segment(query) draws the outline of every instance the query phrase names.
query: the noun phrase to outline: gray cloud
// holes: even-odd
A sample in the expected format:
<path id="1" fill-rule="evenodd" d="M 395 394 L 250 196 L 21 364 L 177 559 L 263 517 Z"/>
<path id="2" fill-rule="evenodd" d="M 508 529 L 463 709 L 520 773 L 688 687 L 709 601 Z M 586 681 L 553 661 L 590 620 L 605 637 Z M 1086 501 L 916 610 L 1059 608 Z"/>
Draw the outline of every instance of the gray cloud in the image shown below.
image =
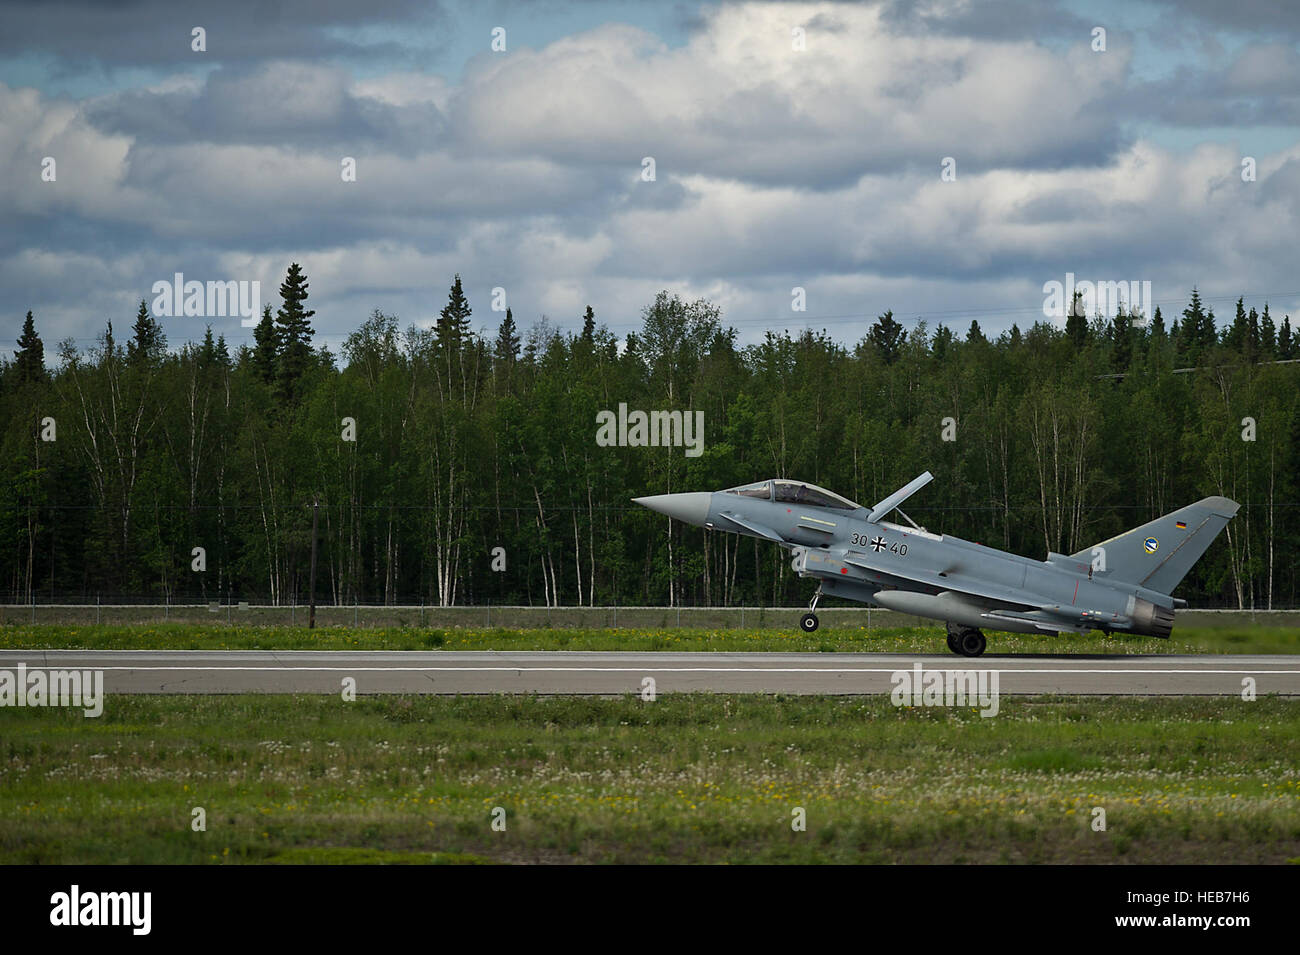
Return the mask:
<path id="1" fill-rule="evenodd" d="M 1244 127 L 1263 125 L 1300 125 L 1300 54 L 1293 45 L 1276 42 L 1265 42 L 1246 45 L 1228 62 L 1221 66 L 1180 66 L 1171 76 L 1156 81 L 1133 84 L 1116 105 L 1131 117 L 1156 120 L 1170 125 L 1197 128 L 1225 126 Z"/>
<path id="2" fill-rule="evenodd" d="M 1146 279 L 1181 296 L 1196 282 L 1207 294 L 1288 289 L 1293 264 L 1285 237 L 1300 228 L 1300 147 L 1259 158 L 1259 181 L 1241 183 L 1236 152 L 1210 143 L 1180 154 L 1131 137 L 1125 124 L 1142 117 L 1179 125 L 1248 125 L 1290 116 L 1298 62 L 1293 46 L 1265 37 L 1225 63 L 1189 66 L 1164 82 L 1137 82 L 1129 71 L 1135 52 L 1119 37 L 1105 56 L 1092 55 L 1084 41 L 1049 50 L 1036 36 L 1076 30 L 1071 14 L 1008 3 L 992 5 L 982 27 L 962 12 L 939 18 L 936 5 L 730 6 L 705 11 L 683 45 L 673 46 L 630 26 L 603 24 L 540 48 L 476 56 L 457 80 L 393 66 L 362 71 L 335 56 L 330 26 L 402 17 L 402 5 L 296 10 L 317 47 L 303 54 L 274 44 L 198 75 L 180 67 L 163 81 L 75 101 L 0 85 L 0 164 L 15 172 L 0 181 L 0 326 L 16 335 L 23 311 L 34 307 L 46 341 L 93 338 L 108 317 L 125 322 L 154 281 L 172 276 L 257 279 L 270 297 L 289 261 L 301 261 L 310 276 L 319 336 L 335 343 L 375 306 L 421 322 L 437 313 L 453 272 L 465 276 L 477 323 L 491 330 L 499 317 L 486 309 L 491 287 L 504 286 L 522 323 L 544 313 L 568 323 L 590 302 L 601 320 L 626 330 L 659 287 L 714 298 L 749 338 L 768 324 L 818 327 L 819 314 L 980 314 L 986 329 L 1033 321 L 1042 283 L 1070 271 L 1089 279 Z M 168 320 L 173 341 L 202 334 L 202 321 Z M 810 292 L 807 316 L 788 311 L 793 284 Z M 70 58 L 90 36 L 79 22 L 59 54 Z M 58 183 L 38 181 L 44 156 L 58 158 Z M 358 159 L 358 182 L 341 181 L 341 157 Z M 940 182 L 940 160 L 957 159 L 957 182 Z M 793 25 L 807 28 L 808 50 L 791 50 Z M 657 181 L 640 180 L 642 157 L 656 158 Z M 236 343 L 249 337 L 234 321 L 216 327 Z M 27 26 L 37 45 L 58 42 L 43 26 Z M 858 333 L 854 320 L 829 320 L 837 333 Z M 111 46 L 119 24 L 87 49 Z M 147 31 L 155 38 L 172 23 L 163 17 Z M 131 5 L 128 20 L 156 8 Z"/>
<path id="3" fill-rule="evenodd" d="M 341 37 L 375 25 L 420 25 L 420 36 L 437 38 L 437 27 L 447 21 L 438 4 L 420 0 L 368 0 L 363 4 L 345 0 L 278 0 L 273 4 L 254 0 L 226 0 L 198 8 L 166 0 L 122 0 L 110 4 L 95 0 L 8 0 L 0 9 L 0 55 L 45 54 L 60 59 L 68 70 L 84 70 L 93 63 L 104 67 L 193 65 L 198 54 L 191 50 L 191 30 L 198 25 L 207 31 L 207 56 L 223 62 L 259 61 L 267 58 L 401 56 L 404 48 L 389 41 L 365 42 Z"/>
<path id="4" fill-rule="evenodd" d="M 986 0 L 980 3 L 936 3 L 931 0 L 886 0 L 882 3 L 883 19 L 891 28 L 903 33 L 932 32 L 997 41 L 1070 36 L 1088 37 L 1093 24 L 1080 18 L 1068 10 L 1057 0 Z"/>
<path id="5" fill-rule="evenodd" d="M 1230 4 L 1216 0 L 1148 0 L 1156 6 L 1166 8 L 1173 17 L 1186 21 L 1194 21 L 1197 26 L 1210 26 L 1237 33 L 1266 33 L 1295 37 L 1300 36 L 1300 7 L 1290 3 L 1280 3 L 1275 0 L 1234 0 Z"/>

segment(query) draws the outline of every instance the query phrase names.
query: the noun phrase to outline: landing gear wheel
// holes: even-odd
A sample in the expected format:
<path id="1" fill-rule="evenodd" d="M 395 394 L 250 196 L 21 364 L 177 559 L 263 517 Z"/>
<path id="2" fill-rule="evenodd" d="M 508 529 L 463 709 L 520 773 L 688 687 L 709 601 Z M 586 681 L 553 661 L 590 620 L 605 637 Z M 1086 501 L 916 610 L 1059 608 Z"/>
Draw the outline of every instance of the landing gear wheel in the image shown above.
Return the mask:
<path id="1" fill-rule="evenodd" d="M 800 623 L 801 629 L 807 633 L 811 633 L 817 630 L 819 625 L 819 620 L 815 613 L 809 612 L 802 616 Z"/>
<path id="2" fill-rule="evenodd" d="M 960 639 L 963 629 L 948 622 L 946 626 L 947 645 L 950 651 L 955 654 L 961 654 Z"/>
<path id="3" fill-rule="evenodd" d="M 971 629 L 963 632 L 959 638 L 959 654 L 969 657 L 979 657 L 986 650 L 986 639 L 982 632 L 976 629 Z"/>

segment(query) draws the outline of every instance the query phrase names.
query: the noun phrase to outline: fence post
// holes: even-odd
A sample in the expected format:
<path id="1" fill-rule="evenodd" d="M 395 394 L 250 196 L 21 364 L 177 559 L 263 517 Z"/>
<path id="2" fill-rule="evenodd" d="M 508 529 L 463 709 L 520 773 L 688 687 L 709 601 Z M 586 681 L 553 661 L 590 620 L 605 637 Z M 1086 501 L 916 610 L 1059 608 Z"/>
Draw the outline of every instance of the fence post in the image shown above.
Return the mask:
<path id="1" fill-rule="evenodd" d="M 319 496 L 315 495 L 313 499 L 313 511 L 312 540 L 310 564 L 309 595 L 310 606 L 309 613 L 309 629 L 314 629 L 316 620 L 316 595 L 315 591 L 316 577 L 318 526 Z"/>

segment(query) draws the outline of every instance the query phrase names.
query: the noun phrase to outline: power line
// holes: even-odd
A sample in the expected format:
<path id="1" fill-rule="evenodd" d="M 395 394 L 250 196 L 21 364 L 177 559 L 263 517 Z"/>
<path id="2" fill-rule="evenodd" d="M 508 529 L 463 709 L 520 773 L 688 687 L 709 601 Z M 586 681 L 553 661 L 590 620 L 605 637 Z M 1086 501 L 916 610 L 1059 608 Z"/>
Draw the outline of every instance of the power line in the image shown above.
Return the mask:
<path id="1" fill-rule="evenodd" d="M 1035 514 L 1059 509 L 1032 503 L 1028 504 L 952 505 L 937 505 L 915 508 L 916 513 L 941 512 L 1030 512 Z M 142 502 L 131 505 L 134 511 L 162 510 L 167 511 L 260 511 L 264 507 L 259 504 L 157 504 Z M 329 508 L 383 511 L 446 511 L 446 505 L 365 503 L 338 502 L 332 505 L 322 501 L 322 506 Z M 549 513 L 592 512 L 653 513 L 640 506 L 618 505 L 549 505 L 543 502 L 543 510 Z M 99 510 L 120 512 L 120 504 L 17 504 L 14 511 L 30 507 L 38 511 L 72 511 Z M 537 514 L 537 504 L 533 502 L 522 505 L 466 505 L 459 510 L 479 512 L 517 512 Z M 1090 504 L 1087 508 L 1092 511 L 1131 510 L 1150 510 L 1150 504 Z M 1300 502 L 1273 502 L 1270 506 L 1276 508 L 1300 507 Z M 299 505 L 289 505 L 288 510 L 310 506 L 310 501 Z"/>
<path id="2" fill-rule="evenodd" d="M 991 315 L 1013 315 L 1037 313 L 1042 315 L 1042 305 L 1036 306 L 991 306 L 946 310 L 927 310 L 916 315 L 918 320 L 930 317 L 975 317 Z M 1200 298 L 1203 304 L 1221 302 L 1233 304 L 1240 298 L 1259 299 L 1300 297 L 1300 291 L 1274 293 L 1248 293 Z M 832 324 L 850 321 L 873 320 L 879 317 L 876 313 L 867 312 L 836 315 L 810 316 L 798 318 L 800 323 L 824 322 Z M 1180 299 L 1168 299 L 1147 303 L 1153 306 L 1176 308 L 1187 303 Z M 762 322 L 766 319 L 735 319 L 722 323 L 732 325 Z"/>
<path id="3" fill-rule="evenodd" d="M 877 319 L 880 313 L 871 312 L 813 315 L 791 312 L 789 319 L 783 316 L 774 318 L 757 317 L 724 319 L 719 323 L 724 327 L 758 327 L 766 330 L 785 329 L 817 323 L 838 324 Z M 1004 305 L 994 305 L 946 310 L 926 310 L 917 314 L 917 321 L 931 317 L 948 319 L 984 316 L 1042 314 L 1042 306 Z M 1200 296 L 1203 304 L 1223 303 L 1234 304 L 1239 299 L 1259 300 L 1300 298 L 1300 290 L 1279 292 L 1247 292 L 1217 296 Z M 254 339 L 251 330 L 247 334 L 230 335 L 214 327 L 214 332 L 225 335 L 227 345 L 251 343 Z M 1151 306 L 1178 308 L 1188 303 L 1184 300 L 1171 298 L 1150 302 Z M 100 336 L 88 337 L 67 336 L 58 340 L 93 344 L 101 341 Z M 605 327 L 625 327 L 634 330 L 638 327 L 632 321 Z M 351 333 L 345 332 L 321 337 L 345 337 Z M 567 327 L 564 323 L 552 323 L 557 330 Z"/>

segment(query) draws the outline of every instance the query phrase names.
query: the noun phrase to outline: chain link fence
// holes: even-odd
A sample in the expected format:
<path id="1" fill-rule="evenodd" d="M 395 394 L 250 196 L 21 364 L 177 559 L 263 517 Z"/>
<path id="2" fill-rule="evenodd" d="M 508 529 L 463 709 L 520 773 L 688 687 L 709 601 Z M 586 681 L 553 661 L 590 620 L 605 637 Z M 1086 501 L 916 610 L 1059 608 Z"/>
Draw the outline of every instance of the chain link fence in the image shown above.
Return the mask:
<path id="1" fill-rule="evenodd" d="M 678 627 L 728 629 L 788 629 L 796 627 L 806 607 L 664 607 L 494 606 L 489 604 L 445 607 L 426 605 L 316 605 L 316 624 L 321 627 L 544 628 L 604 629 L 609 628 L 664 629 Z M 279 606 L 230 600 L 180 603 L 90 602 L 0 604 L 0 625 L 81 625 L 308 626 L 309 608 L 304 605 Z M 1177 627 L 1300 626 L 1300 610 L 1188 610 L 1177 612 Z M 938 626 L 937 622 L 886 610 L 863 607 L 832 607 L 822 604 L 817 611 L 823 627 L 855 627 Z"/>

